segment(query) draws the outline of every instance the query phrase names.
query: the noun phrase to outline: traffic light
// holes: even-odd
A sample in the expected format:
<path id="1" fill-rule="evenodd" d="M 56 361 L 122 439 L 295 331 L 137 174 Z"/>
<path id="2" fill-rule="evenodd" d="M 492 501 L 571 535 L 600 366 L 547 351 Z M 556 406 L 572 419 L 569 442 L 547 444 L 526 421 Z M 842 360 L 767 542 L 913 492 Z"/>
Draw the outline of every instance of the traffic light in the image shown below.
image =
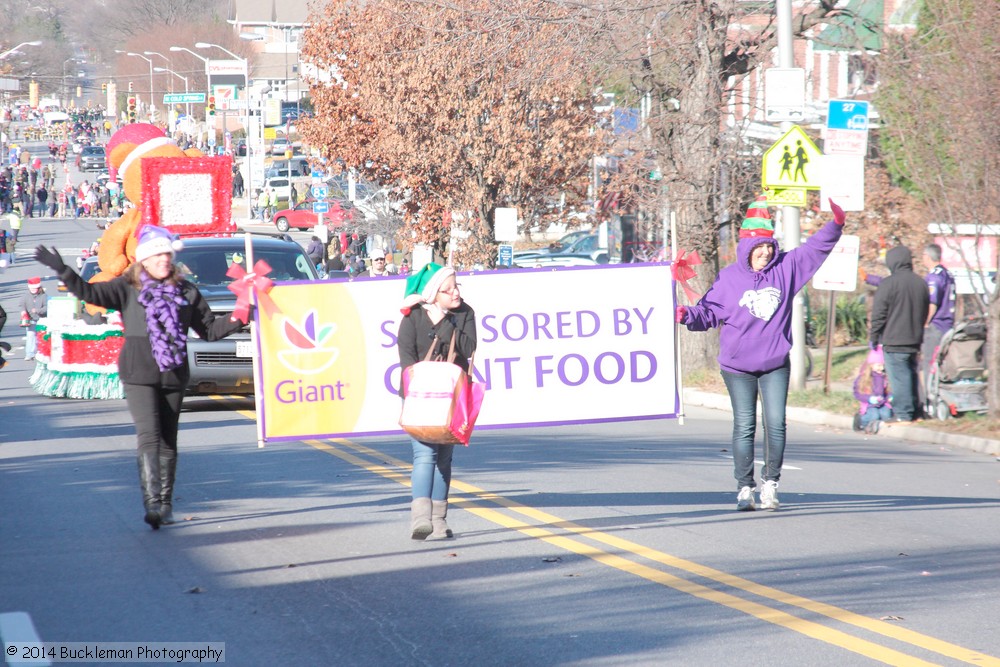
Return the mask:
<path id="1" fill-rule="evenodd" d="M 101 86 L 102 90 L 102 94 L 107 94 L 107 83 L 102 83 Z"/>
<path id="2" fill-rule="evenodd" d="M 127 99 L 127 111 L 128 121 L 132 123 L 136 122 L 137 118 L 136 103 L 136 98 L 133 96 L 129 96 Z"/>
<path id="3" fill-rule="evenodd" d="M 77 86 L 76 89 L 76 97 L 81 99 L 82 95 L 82 86 Z"/>
<path id="4" fill-rule="evenodd" d="M 130 81 L 128 83 L 128 92 L 133 92 L 133 83 L 134 82 Z"/>
<path id="5" fill-rule="evenodd" d="M 209 96 L 207 100 L 206 112 L 209 117 L 214 116 L 216 111 L 216 105 L 215 96 Z"/>

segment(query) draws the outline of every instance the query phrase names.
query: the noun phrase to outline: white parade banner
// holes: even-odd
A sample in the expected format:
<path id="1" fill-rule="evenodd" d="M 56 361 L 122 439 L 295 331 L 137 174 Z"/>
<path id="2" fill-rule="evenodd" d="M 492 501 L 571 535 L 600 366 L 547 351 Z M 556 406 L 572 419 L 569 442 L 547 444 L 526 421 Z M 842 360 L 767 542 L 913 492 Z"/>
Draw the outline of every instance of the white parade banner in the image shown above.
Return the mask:
<path id="1" fill-rule="evenodd" d="M 486 384 L 486 396 L 476 429 L 483 429 L 677 417 L 679 402 L 674 369 L 674 301 L 669 263 L 537 270 L 514 270 L 458 275 L 463 297 L 475 311 L 478 333 L 474 379 Z M 263 396 L 262 429 L 266 440 L 398 433 L 400 368 L 396 343 L 405 279 L 385 278 L 347 282 L 277 283 L 270 294 L 280 311 L 269 317 L 258 308 L 260 387 Z"/>

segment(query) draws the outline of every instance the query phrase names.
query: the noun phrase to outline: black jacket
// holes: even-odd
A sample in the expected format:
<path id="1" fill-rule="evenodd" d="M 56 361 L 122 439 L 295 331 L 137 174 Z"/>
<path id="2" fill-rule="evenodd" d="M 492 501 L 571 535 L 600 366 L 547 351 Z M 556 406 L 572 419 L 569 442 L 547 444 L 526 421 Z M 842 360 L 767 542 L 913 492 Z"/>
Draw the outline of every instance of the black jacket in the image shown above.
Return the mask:
<path id="1" fill-rule="evenodd" d="M 475 314 L 472 308 L 463 301 L 459 307 L 452 311 L 436 325 L 432 325 L 429 317 L 424 309 L 418 306 L 414 307 L 409 315 L 403 316 L 398 333 L 398 347 L 401 370 L 423 360 L 429 350 L 436 334 L 438 340 L 432 359 L 439 355 L 443 358 L 447 359 L 452 332 L 457 330 L 455 363 L 468 373 L 469 369 L 469 359 L 477 348 L 477 338 Z"/>
<path id="2" fill-rule="evenodd" d="M 929 294 L 925 281 L 913 272 L 911 251 L 904 246 L 898 246 L 889 250 L 886 256 L 886 263 L 892 275 L 881 281 L 875 294 L 871 317 L 870 339 L 873 346 L 881 344 L 886 352 L 918 353 L 922 342 L 924 327 L 929 311 Z"/>
<path id="3" fill-rule="evenodd" d="M 87 283 L 68 266 L 60 276 L 69 291 L 88 303 L 121 311 L 125 333 L 125 340 L 118 362 L 120 380 L 126 384 L 150 385 L 175 388 L 187 386 L 190 373 L 185 351 L 185 361 L 181 367 L 165 372 L 161 372 L 153 356 L 146 326 L 145 309 L 138 301 L 139 291 L 126 276 L 119 276 L 107 282 L 97 283 Z M 207 302 L 194 284 L 185 280 L 180 283 L 187 304 L 181 307 L 179 319 L 183 327 L 192 329 L 201 337 L 209 341 L 218 340 L 239 330 L 244 324 L 225 318 L 215 318 Z"/>

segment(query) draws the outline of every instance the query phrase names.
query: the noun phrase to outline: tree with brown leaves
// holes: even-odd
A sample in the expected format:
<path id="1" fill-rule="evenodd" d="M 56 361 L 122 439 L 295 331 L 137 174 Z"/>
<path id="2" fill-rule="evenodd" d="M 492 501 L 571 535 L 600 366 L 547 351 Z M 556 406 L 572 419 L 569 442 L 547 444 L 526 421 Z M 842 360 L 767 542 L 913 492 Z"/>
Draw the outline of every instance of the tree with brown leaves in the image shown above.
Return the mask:
<path id="1" fill-rule="evenodd" d="M 464 2 L 460 7 L 402 0 L 367 3 L 331 0 L 306 31 L 302 57 L 321 73 L 310 89 L 316 116 L 299 124 L 303 137 L 326 156 L 358 171 L 364 178 L 392 187 L 405 202 L 406 224 L 403 243 L 427 243 L 442 252 L 449 238 L 449 224 L 459 224 L 471 234 L 462 244 L 455 261 L 466 266 L 495 263 L 496 251 L 492 229 L 496 207 L 516 207 L 527 226 L 552 215 L 564 193 L 570 206 L 586 197 L 592 157 L 601 149 L 588 70 L 566 29 L 570 11 L 517 0 Z"/>

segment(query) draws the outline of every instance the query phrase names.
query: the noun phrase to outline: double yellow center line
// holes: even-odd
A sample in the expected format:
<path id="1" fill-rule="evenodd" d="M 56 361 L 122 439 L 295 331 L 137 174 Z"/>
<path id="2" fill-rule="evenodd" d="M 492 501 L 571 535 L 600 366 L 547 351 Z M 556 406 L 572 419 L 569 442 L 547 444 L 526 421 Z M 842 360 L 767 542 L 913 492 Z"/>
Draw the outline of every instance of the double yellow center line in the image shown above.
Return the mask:
<path id="1" fill-rule="evenodd" d="M 998 658 L 834 606 L 769 587 L 578 524 L 463 482 L 452 479 L 450 503 L 485 520 L 662 586 L 744 613 L 764 621 L 889 665 L 910 667 L 936 664 L 768 605 L 769 601 L 796 608 L 951 659 L 974 665 L 1000 667 Z M 346 439 L 304 441 L 308 445 L 339 458 L 348 463 L 406 486 L 410 484 L 411 464 Z M 696 577 L 723 585 L 733 591 L 718 590 L 697 582 Z M 754 595 L 765 602 L 747 599 L 734 593 Z M 675 574 L 655 566 L 673 569 Z"/>

